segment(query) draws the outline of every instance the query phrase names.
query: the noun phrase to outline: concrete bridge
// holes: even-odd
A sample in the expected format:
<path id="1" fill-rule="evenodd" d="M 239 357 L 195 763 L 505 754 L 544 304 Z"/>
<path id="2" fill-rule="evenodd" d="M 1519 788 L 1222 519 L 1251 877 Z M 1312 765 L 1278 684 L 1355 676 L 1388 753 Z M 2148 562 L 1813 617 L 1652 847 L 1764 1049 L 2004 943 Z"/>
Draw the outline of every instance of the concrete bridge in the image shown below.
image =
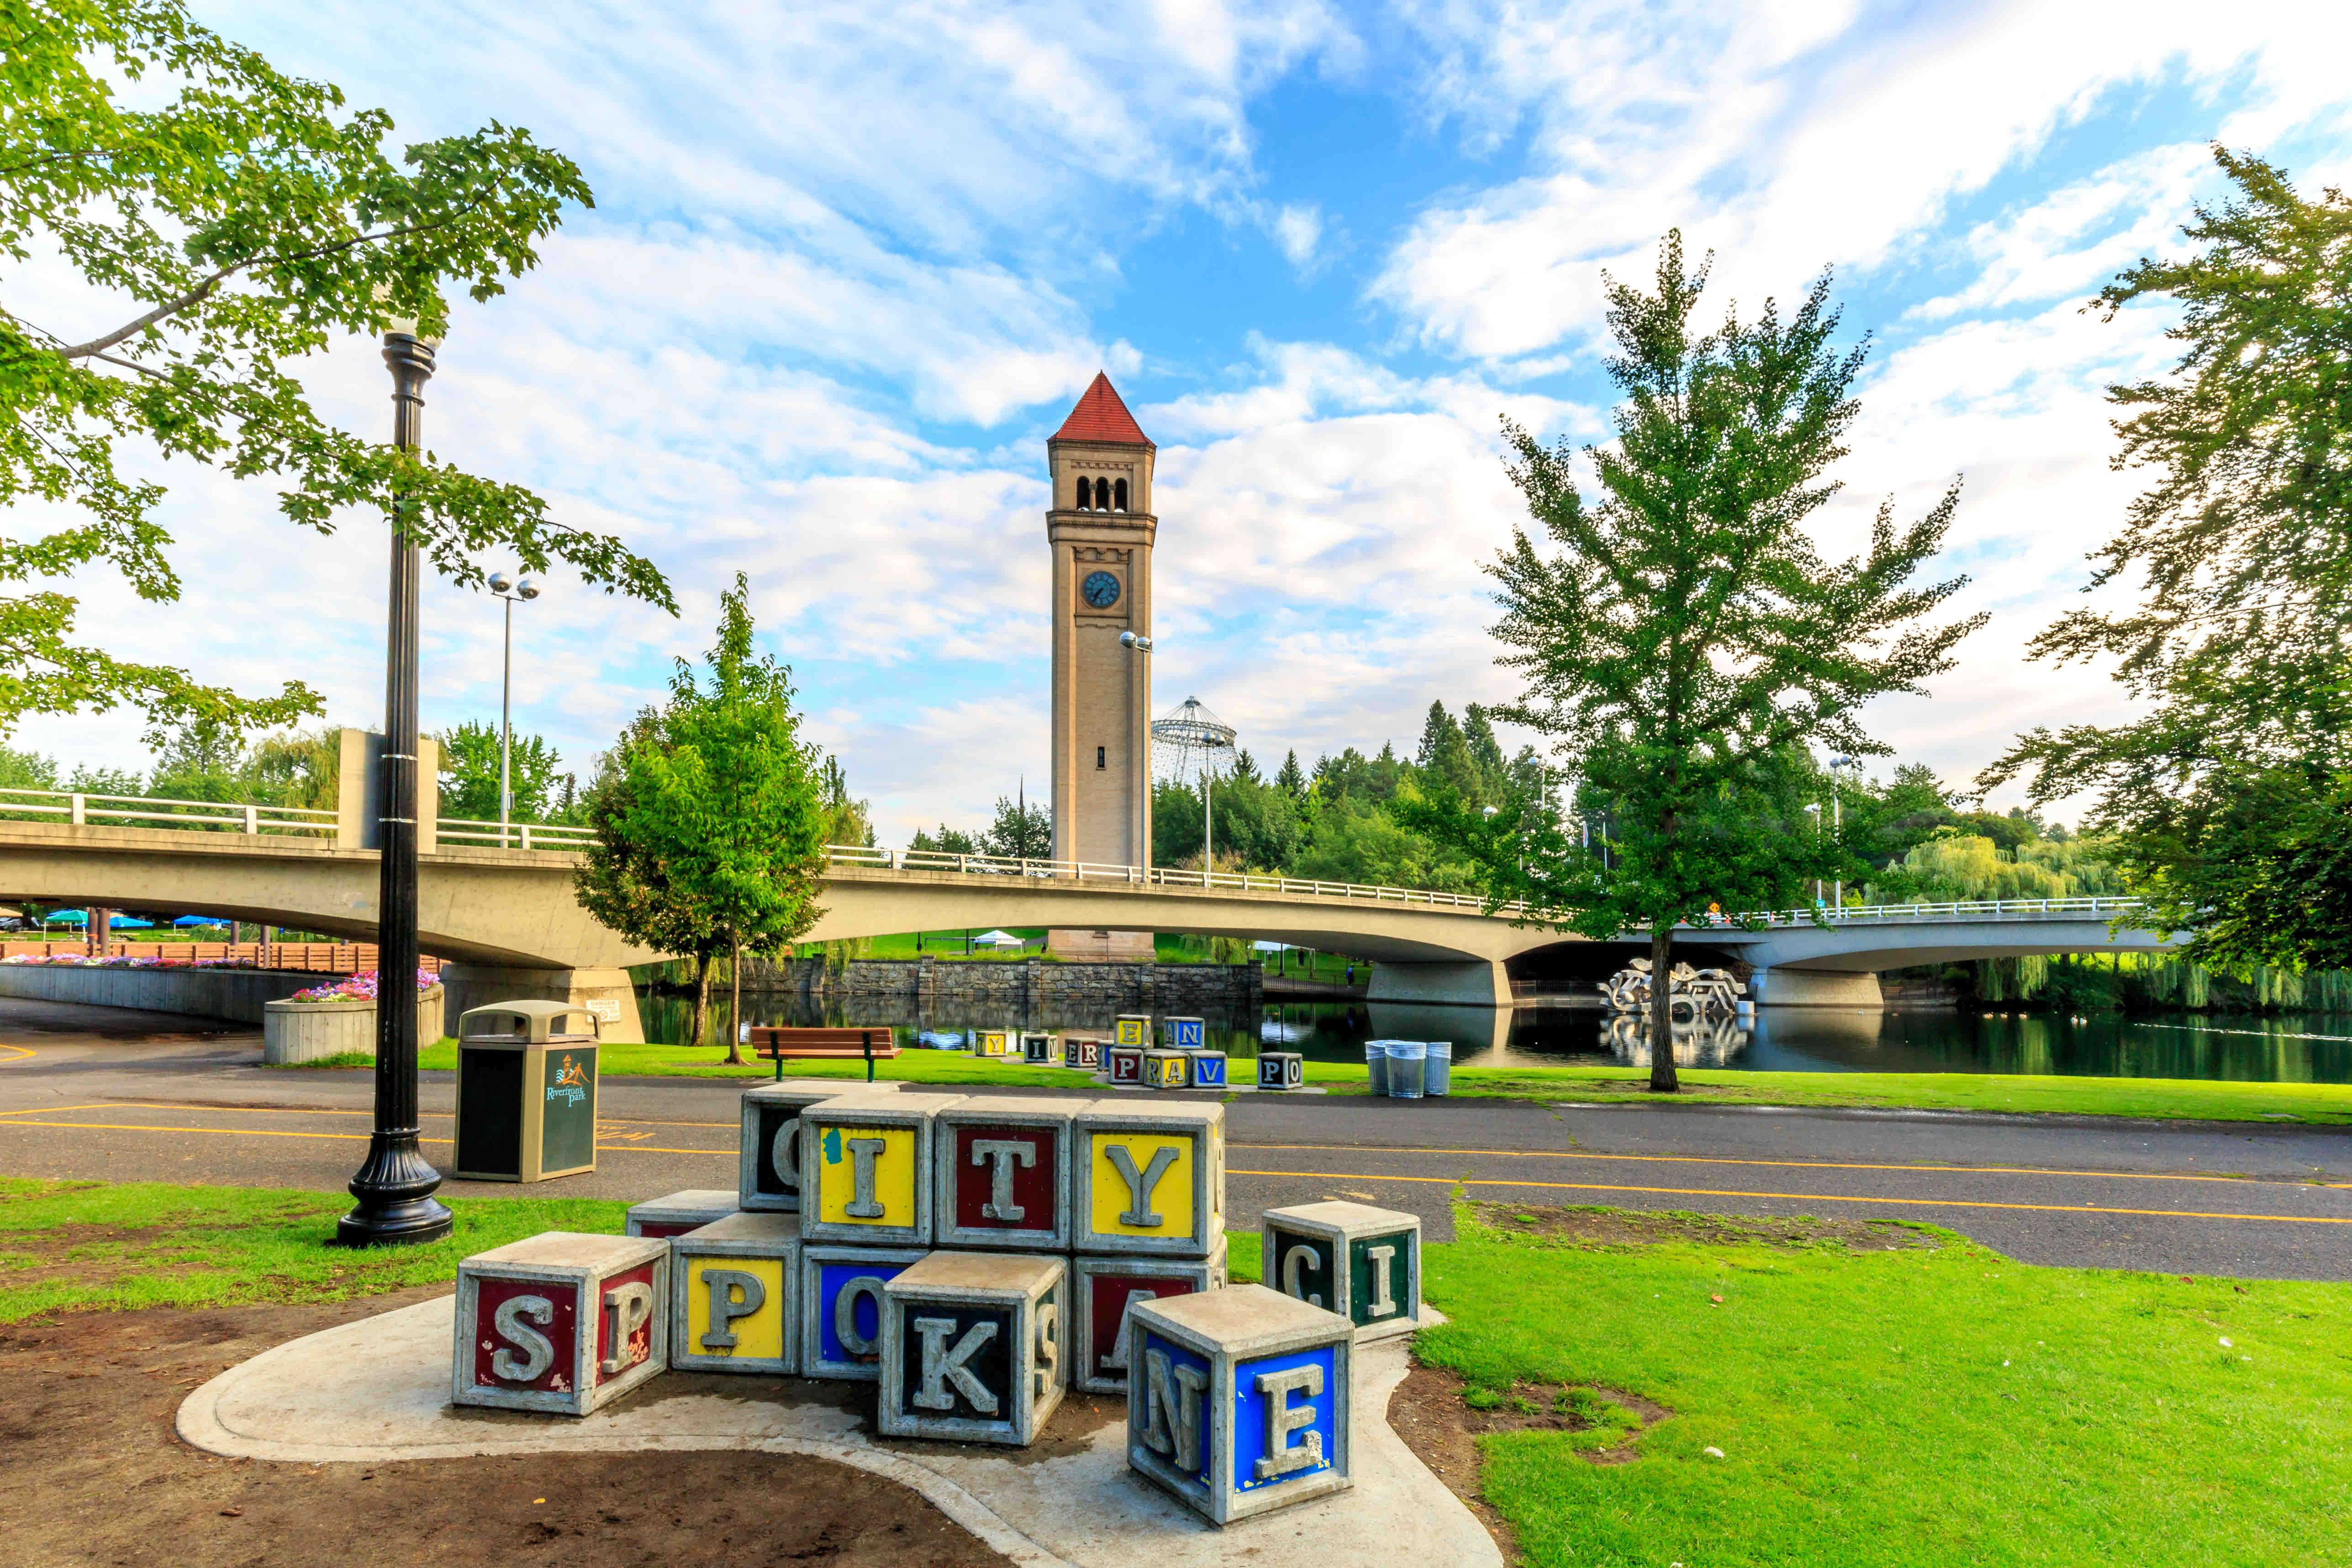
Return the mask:
<path id="1" fill-rule="evenodd" d="M 1515 994 L 1600 978 L 1647 946 L 1641 933 L 1597 943 L 1485 912 L 1476 900 L 1454 894 L 1261 877 L 845 848 L 833 850 L 823 915 L 806 940 L 829 941 L 929 930 L 1014 926 L 1160 931 L 1278 941 L 1373 961 L 1372 1000 L 1507 1006 Z M 0 896 L 225 916 L 372 941 L 375 933 L 377 854 L 357 846 L 351 816 L 184 803 L 126 802 L 109 806 L 78 795 L 42 820 L 0 820 Z M 420 858 L 420 933 L 424 949 L 446 960 L 451 1010 L 520 995 L 573 1001 L 597 1010 L 615 1040 L 642 1037 L 625 966 L 665 956 L 634 945 L 590 918 L 572 895 L 578 830 L 531 828 L 531 847 L 498 846 L 496 825 L 441 820 Z M 1753 965 L 1759 1002 L 1876 1006 L 1878 970 L 1921 963 L 2021 954 L 2158 950 L 2149 932 L 2108 929 L 2126 900 L 2086 900 L 1847 910 L 1825 927 L 1793 910 L 1755 931 L 1717 925 L 1685 930 L 1676 946 L 1695 964 L 1739 960 Z M 0 812 L 43 813 L 16 800 L 34 792 L 0 792 Z"/>

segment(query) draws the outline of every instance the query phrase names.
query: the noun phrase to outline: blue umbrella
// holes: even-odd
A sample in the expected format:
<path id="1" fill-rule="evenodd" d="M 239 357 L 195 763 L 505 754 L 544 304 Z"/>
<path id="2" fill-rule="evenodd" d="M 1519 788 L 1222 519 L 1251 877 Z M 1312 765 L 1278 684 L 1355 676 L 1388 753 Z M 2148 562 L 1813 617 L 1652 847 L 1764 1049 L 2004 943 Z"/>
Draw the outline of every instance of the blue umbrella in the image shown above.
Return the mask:
<path id="1" fill-rule="evenodd" d="M 44 923 L 51 923 L 69 925 L 82 925 L 88 922 L 87 911 L 80 910 L 55 910 L 44 918 Z"/>
<path id="2" fill-rule="evenodd" d="M 116 916 L 109 921 L 111 930 L 137 929 L 152 929 L 152 922 L 129 916 Z"/>
<path id="3" fill-rule="evenodd" d="M 174 928 L 225 926 L 230 923 L 226 918 L 197 915 L 184 915 L 173 920 L 171 923 Z"/>

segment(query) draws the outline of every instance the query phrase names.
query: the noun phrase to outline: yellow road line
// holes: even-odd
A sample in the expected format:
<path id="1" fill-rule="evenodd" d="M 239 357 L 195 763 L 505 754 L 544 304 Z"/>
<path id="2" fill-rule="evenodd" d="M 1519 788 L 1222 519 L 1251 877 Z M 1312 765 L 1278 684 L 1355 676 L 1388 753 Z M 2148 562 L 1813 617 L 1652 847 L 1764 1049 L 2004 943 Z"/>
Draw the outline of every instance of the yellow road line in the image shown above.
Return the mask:
<path id="1" fill-rule="evenodd" d="M 2210 1219 L 2238 1221 L 2352 1225 L 2352 1216 L 2308 1216 L 2011 1203 L 1978 1200 L 1802 1194 L 1596 1184 L 1369 1174 L 1357 1173 L 1229 1170 L 1234 1175 L 1399 1182 L 1448 1185 L 1564 1190 L 1744 1198 L 1767 1198 L 1802 1202 L 1869 1204 Z"/>
<path id="2" fill-rule="evenodd" d="M 110 1105 L 107 1101 L 94 1104 L 63 1107 L 43 1106 L 29 1107 L 16 1110 L 0 1111 L 0 1118 L 15 1116 L 41 1114 L 53 1115 L 81 1111 L 110 1109 Z"/>
<path id="3" fill-rule="evenodd" d="M 373 1110 L 299 1107 L 226 1107 L 184 1102 L 154 1102 L 114 1101 L 88 1106 L 62 1108 L 36 1107 L 14 1111 L 0 1111 L 0 1118 L 27 1114 L 56 1114 L 67 1110 L 105 1109 L 151 1109 L 194 1113 L 208 1112 L 247 1114 L 300 1114 L 304 1115 L 370 1117 Z M 740 1123 L 657 1121 L 599 1116 L 600 1124 L 620 1126 L 673 1126 L 737 1131 Z M 421 1118 L 452 1120 L 454 1112 L 419 1111 Z"/>
<path id="4" fill-rule="evenodd" d="M 254 1136 L 316 1140 L 368 1142 L 371 1134 L 353 1133 L 346 1134 L 272 1130 L 165 1127 L 133 1124 L 89 1123 L 49 1121 L 13 1121 L 0 1125 L 178 1134 L 192 1133 L 233 1136 Z M 739 1152 L 733 1149 L 685 1149 L 654 1148 L 627 1144 L 597 1144 L 598 1151 L 715 1155 L 736 1160 Z M 423 1137 L 419 1142 L 454 1143 L 453 1138 Z"/>
<path id="5" fill-rule="evenodd" d="M 31 1048 L 0 1042 L 0 1050 L 6 1050 L 19 1053 L 10 1060 L 22 1060 L 37 1056 L 38 1052 Z"/>
<path id="6" fill-rule="evenodd" d="M 1293 1145 L 1231 1143 L 1228 1148 L 1286 1152 L 1337 1152 L 1357 1153 L 1458 1155 L 1643 1163 L 1690 1163 L 1755 1167 L 1964 1173 L 1993 1173 L 2166 1181 L 2219 1182 L 2243 1185 L 2252 1178 L 2212 1174 L 2124 1172 L 2035 1167 L 1985 1167 L 1946 1164 L 1918 1164 L 1747 1159 L 1712 1156 L 1607 1153 L 1579 1151 L 1517 1151 L 1423 1147 L 1384 1147 L 1345 1145 Z"/>

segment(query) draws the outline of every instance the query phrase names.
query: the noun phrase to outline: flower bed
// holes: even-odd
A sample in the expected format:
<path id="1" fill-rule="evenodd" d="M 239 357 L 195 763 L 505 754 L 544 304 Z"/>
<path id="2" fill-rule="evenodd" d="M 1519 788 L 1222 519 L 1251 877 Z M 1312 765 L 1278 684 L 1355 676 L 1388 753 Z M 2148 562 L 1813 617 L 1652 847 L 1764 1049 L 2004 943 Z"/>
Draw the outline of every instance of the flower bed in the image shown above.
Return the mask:
<path id="1" fill-rule="evenodd" d="M 264 1010 L 264 1062 L 272 1065 L 311 1061 L 349 1053 L 373 1056 L 376 1044 L 378 978 L 375 971 L 368 971 L 268 1003 Z M 442 1037 L 445 993 L 436 977 L 427 971 L 418 971 L 418 1037 L 428 1044 Z"/>

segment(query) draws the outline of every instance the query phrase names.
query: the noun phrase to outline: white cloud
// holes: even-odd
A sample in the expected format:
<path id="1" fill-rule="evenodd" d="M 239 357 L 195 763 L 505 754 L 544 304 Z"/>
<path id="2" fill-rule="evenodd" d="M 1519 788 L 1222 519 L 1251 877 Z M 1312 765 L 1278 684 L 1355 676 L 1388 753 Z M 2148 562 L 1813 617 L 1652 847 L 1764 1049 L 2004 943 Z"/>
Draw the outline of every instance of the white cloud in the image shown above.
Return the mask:
<path id="1" fill-rule="evenodd" d="M 1278 247 L 1293 267 L 1304 268 L 1314 260 L 1323 230 L 1323 219 L 1319 209 L 1312 204 L 1283 205 L 1276 215 L 1273 230 Z"/>

